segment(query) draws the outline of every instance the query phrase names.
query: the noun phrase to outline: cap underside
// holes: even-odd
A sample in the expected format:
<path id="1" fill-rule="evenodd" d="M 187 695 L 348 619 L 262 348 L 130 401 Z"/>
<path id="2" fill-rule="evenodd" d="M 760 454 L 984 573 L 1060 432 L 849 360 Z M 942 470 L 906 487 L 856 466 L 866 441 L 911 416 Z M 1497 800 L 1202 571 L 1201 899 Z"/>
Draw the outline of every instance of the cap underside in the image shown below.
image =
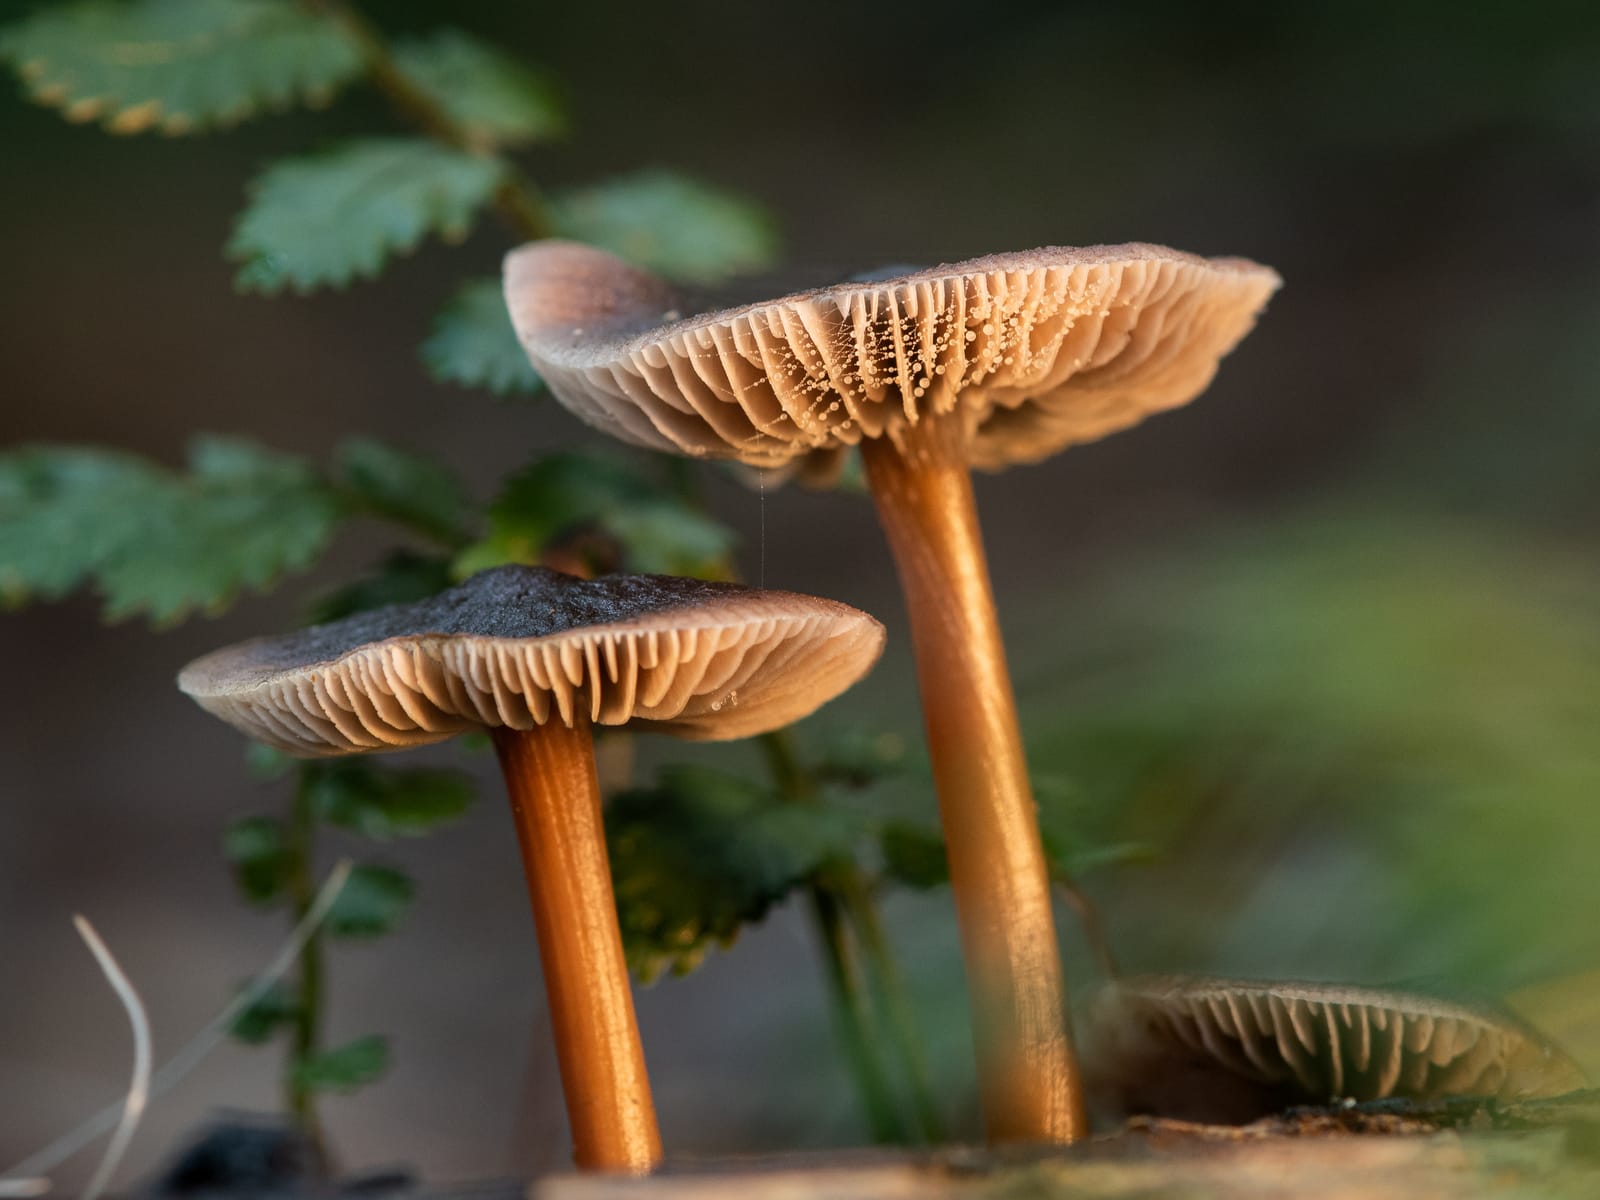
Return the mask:
<path id="1" fill-rule="evenodd" d="M 882 281 L 849 284 L 680 320 L 666 285 L 601 251 L 570 243 L 538 242 L 513 253 L 506 263 L 506 297 L 522 344 L 558 398 L 584 420 L 625 440 L 658 449 L 770 467 L 869 438 L 890 435 L 929 414 L 957 413 L 969 429 L 972 465 L 989 470 L 1043 458 L 1071 444 L 1093 440 L 1192 399 L 1209 384 L 1220 360 L 1249 330 L 1280 279 L 1269 269 L 1241 259 L 1205 259 L 1150 245 L 1047 249 L 975 260 Z"/>
<path id="2" fill-rule="evenodd" d="M 789 723 L 814 710 L 865 675 L 883 647 L 883 627 L 858 609 L 812 597 L 666 577 L 624 576 L 585 581 L 537 568 L 508 567 L 486 572 L 432 600 L 382 609 L 279 638 L 259 639 L 195 660 L 179 676 L 179 686 L 208 710 L 257 739 L 299 756 L 331 755 L 425 744 L 483 725 L 529 729 L 552 720 L 647 727 L 702 741 L 742 737 Z"/>
<path id="3" fill-rule="evenodd" d="M 1114 1057 L 1128 1061 L 1130 1074 L 1147 1074 L 1154 1063 L 1185 1058 L 1221 1073 L 1298 1093 L 1305 1101 L 1324 1102 L 1334 1098 L 1432 1100 L 1454 1095 L 1512 1099 L 1563 1094 L 1587 1085 L 1576 1065 L 1512 1017 L 1428 997 L 1386 990 L 1316 984 L 1197 979 L 1131 979 L 1112 986 L 1095 1010 L 1100 1041 L 1112 1045 Z"/>

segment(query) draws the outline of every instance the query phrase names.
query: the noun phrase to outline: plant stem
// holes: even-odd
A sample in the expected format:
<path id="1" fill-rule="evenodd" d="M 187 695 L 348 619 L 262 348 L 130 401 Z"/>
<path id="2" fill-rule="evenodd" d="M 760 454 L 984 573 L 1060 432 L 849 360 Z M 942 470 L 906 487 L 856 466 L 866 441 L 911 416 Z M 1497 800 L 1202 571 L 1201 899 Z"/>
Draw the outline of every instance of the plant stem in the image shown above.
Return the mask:
<path id="1" fill-rule="evenodd" d="M 863 459 L 870 488 L 906 595 L 928 744 L 937 788 L 973 1014 L 976 1053 L 986 1129 L 991 1141 L 1072 1142 L 1088 1133 L 1082 1089 L 1073 1051 L 1047 868 L 982 541 L 959 418 L 926 416 L 898 437 L 863 440 Z"/>
<path id="2" fill-rule="evenodd" d="M 876 1055 L 872 1052 L 871 1022 L 858 969 L 847 943 L 840 902 L 833 889 L 818 879 L 808 888 L 810 905 L 824 954 L 835 1021 L 845 1043 L 872 1139 L 879 1144 L 899 1144 L 905 1140 L 905 1129 Z"/>
<path id="3" fill-rule="evenodd" d="M 1092 953 L 1107 980 L 1117 980 L 1120 976 L 1118 965 L 1109 943 L 1098 907 L 1073 879 L 1058 875 L 1053 882 L 1063 899 L 1074 911 Z"/>
<path id="4" fill-rule="evenodd" d="M 359 50 L 373 85 L 388 98 L 400 114 L 433 138 L 456 149 L 495 160 L 502 169 L 501 181 L 495 193 L 495 205 L 503 219 L 526 241 L 550 237 L 554 229 L 545 201 L 534 183 L 483 140 L 461 125 L 401 68 L 381 31 L 359 11 L 343 0 L 301 0 L 307 7 L 337 25 Z"/>
<path id="5" fill-rule="evenodd" d="M 575 729 L 556 719 L 526 731 L 496 727 L 492 732 L 508 792 L 525 867 L 577 1166 L 643 1175 L 660 1162 L 661 1144 L 624 954 L 608 859 L 590 726 L 581 716 Z"/>
<path id="6" fill-rule="evenodd" d="M 828 964 L 833 1009 L 850 1058 L 874 1140 L 891 1143 L 913 1140 L 889 1092 L 873 1039 L 866 1035 L 871 1022 L 868 998 L 846 942 L 843 918 L 849 919 L 868 969 L 875 977 L 875 991 L 886 1000 L 886 1014 L 893 1039 L 905 1059 L 924 1139 L 935 1140 L 926 1116 L 930 1110 L 925 1078 L 915 1046 L 909 1008 L 899 987 L 898 975 L 873 904 L 855 863 L 836 861 L 818 873 L 808 885 L 810 905 Z M 813 804 L 819 799 L 819 783 L 799 759 L 790 731 L 779 729 L 758 739 L 778 793 L 790 803 Z"/>
<path id="7" fill-rule="evenodd" d="M 876 991 L 886 1011 L 888 1027 L 903 1063 L 922 1140 L 937 1145 L 945 1140 L 946 1130 L 936 1102 L 925 1057 L 914 1033 L 915 1022 L 902 976 L 886 936 L 876 905 L 858 872 L 852 870 L 839 884 L 845 909 L 850 919 L 869 971 L 874 978 Z"/>
<path id="8" fill-rule="evenodd" d="M 298 956 L 297 991 L 292 1050 L 285 1070 L 286 1104 L 295 1124 L 305 1138 L 319 1167 L 327 1166 L 327 1149 L 314 1090 L 303 1082 L 299 1068 L 320 1053 L 324 981 L 324 951 L 321 926 L 310 928 Z M 314 874 L 317 820 L 306 771 L 300 771 L 293 799 L 288 839 L 290 856 L 289 889 L 293 926 L 300 927 L 318 898 Z"/>

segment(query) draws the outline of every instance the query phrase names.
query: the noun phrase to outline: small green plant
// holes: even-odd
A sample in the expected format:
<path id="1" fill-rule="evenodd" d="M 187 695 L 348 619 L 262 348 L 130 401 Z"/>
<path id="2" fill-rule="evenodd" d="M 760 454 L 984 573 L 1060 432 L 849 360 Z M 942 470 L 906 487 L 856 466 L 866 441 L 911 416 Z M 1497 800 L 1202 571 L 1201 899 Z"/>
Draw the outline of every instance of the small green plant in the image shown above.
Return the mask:
<path id="1" fill-rule="evenodd" d="M 224 834 L 224 849 L 241 896 L 253 905 L 286 911 L 293 925 L 305 923 L 316 899 L 315 859 L 319 830 L 331 826 L 379 843 L 396 837 L 424 835 L 464 814 L 474 799 L 472 780 L 460 771 L 431 768 L 389 768 L 365 761 L 317 762 L 296 769 L 292 759 L 256 745 L 249 756 L 255 773 L 270 779 L 293 775 L 293 796 L 286 815 L 258 814 L 237 819 Z M 388 1042 L 380 1036 L 366 1035 L 329 1048 L 322 1043 L 325 939 L 372 939 L 393 931 L 411 905 L 415 886 L 405 872 L 371 861 L 352 866 L 322 922 L 307 933 L 294 984 L 272 986 L 238 1015 L 230 1032 L 243 1043 L 264 1044 L 282 1035 L 290 1042 L 284 1079 L 285 1106 L 320 1156 L 326 1156 L 315 1100 L 319 1092 L 355 1090 L 381 1077 L 389 1062 Z"/>
<path id="2" fill-rule="evenodd" d="M 227 248 L 238 291 L 272 296 L 368 281 L 430 236 L 458 241 L 492 210 L 516 241 L 558 234 L 604 246 L 678 279 L 704 284 L 771 263 L 776 243 L 771 220 L 754 204 L 673 172 L 647 169 L 548 195 L 531 182 L 516 154 L 566 130 L 552 82 L 499 49 L 456 29 L 397 42 L 339 0 L 94 0 L 46 7 L 0 31 L 0 49 L 33 99 L 117 133 L 200 134 L 293 105 L 327 105 L 344 89 L 369 85 L 388 99 L 407 132 L 352 139 L 271 164 L 252 183 Z M 306 616 L 317 621 L 434 593 L 476 570 L 505 563 L 541 563 L 583 573 L 620 569 L 733 578 L 733 535 L 700 508 L 694 476 L 672 461 L 587 453 L 542 456 L 514 472 L 484 504 L 438 462 L 380 440 L 350 439 L 324 464 L 238 439 L 201 436 L 182 471 L 104 447 L 33 445 L 0 452 L 0 602 L 13 607 L 93 589 L 107 621 L 143 617 L 158 628 L 223 611 L 243 592 L 268 590 L 313 567 L 348 521 L 377 519 L 393 537 L 365 574 L 314 602 Z M 836 1011 L 874 1136 L 881 1140 L 934 1139 L 942 1132 L 861 856 L 873 839 L 826 802 L 830 763 L 803 760 L 786 734 L 766 738 L 770 784 L 668 769 L 650 793 L 673 803 L 649 806 L 636 790 L 617 796 L 612 835 L 630 961 L 642 977 L 686 969 L 798 889 L 810 896 Z M 426 834 L 463 813 L 472 799 L 465 775 L 344 763 L 299 765 L 253 751 L 255 764 L 289 791 L 283 809 L 238 820 L 224 838 L 227 857 L 244 898 L 302 920 L 310 903 L 319 841 L 329 826 L 370 839 Z M 234 1026 L 249 1043 L 286 1038 L 285 1102 L 307 1133 L 318 1139 L 317 1094 L 360 1087 L 383 1074 L 389 1050 L 376 1036 L 328 1048 L 321 1039 L 326 940 L 384 935 L 410 906 L 415 884 L 393 868 L 370 862 L 356 867 L 324 925 L 307 941 L 294 981 L 261 997 Z M 495 279 L 467 279 L 444 304 L 420 355 L 435 379 L 502 395 L 536 394 L 540 384 L 515 339 Z M 874 1005 L 888 1005 L 906 1098 L 886 1082 L 885 1051 L 866 1034 Z M 720 839 L 689 882 L 669 866 L 702 836 Z M 695 817 L 730 806 L 757 819 L 709 832 Z"/>

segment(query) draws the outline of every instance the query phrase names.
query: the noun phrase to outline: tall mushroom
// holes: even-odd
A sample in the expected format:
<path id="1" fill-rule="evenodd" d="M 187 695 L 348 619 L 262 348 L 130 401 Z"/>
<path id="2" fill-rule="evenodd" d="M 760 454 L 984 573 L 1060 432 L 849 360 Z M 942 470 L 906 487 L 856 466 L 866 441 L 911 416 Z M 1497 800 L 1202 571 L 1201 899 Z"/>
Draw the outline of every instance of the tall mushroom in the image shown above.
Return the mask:
<path id="1" fill-rule="evenodd" d="M 1296 1104 L 1399 1099 L 1430 1101 L 1456 1096 L 1485 1096 L 1507 1101 L 1561 1095 L 1587 1086 L 1584 1075 L 1572 1060 L 1520 1020 L 1485 1003 L 1448 1000 L 1411 991 L 1330 984 L 1170 976 L 1125 979 L 1107 987 L 1093 1007 L 1091 1077 L 1097 1101 L 1119 1111 L 1221 1123 L 1246 1123 Z"/>
<path id="2" fill-rule="evenodd" d="M 997 470 L 1103 436 L 1198 395 L 1280 282 L 1272 270 L 1241 259 L 1204 259 L 1151 245 L 1047 249 L 991 257 L 688 317 L 668 285 L 602 251 L 548 240 L 513 251 L 504 271 L 508 305 L 522 345 L 559 400 L 590 424 L 640 446 L 767 467 L 822 462 L 857 443 L 906 598 L 969 981 L 985 1121 L 992 1140 L 1071 1141 L 1086 1132 L 1044 860 L 970 480 L 970 467 Z"/>
<path id="3" fill-rule="evenodd" d="M 383 608 L 280 637 L 250 641 L 195 660 L 180 673 L 179 686 L 208 710 L 257 739 L 302 757 L 336 755 L 420 745 L 486 726 L 493 736 L 511 802 L 527 875 L 577 1163 L 582 1167 L 640 1173 L 660 1158 L 660 1142 L 624 958 L 609 872 L 590 725 L 626 725 L 698 740 L 727 740 L 775 729 L 807 714 L 860 679 L 882 651 L 883 629 L 872 617 L 841 604 L 798 594 L 659 576 L 612 576 L 586 581 L 545 569 L 510 566 L 486 571 L 429 600 Z"/>

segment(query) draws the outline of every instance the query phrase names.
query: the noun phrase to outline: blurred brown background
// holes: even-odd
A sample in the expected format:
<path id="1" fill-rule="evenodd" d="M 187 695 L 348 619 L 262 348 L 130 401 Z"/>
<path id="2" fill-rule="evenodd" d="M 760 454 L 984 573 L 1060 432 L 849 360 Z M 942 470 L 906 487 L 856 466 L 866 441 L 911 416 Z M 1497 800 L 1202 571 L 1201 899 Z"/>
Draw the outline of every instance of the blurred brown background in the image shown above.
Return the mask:
<path id="1" fill-rule="evenodd" d="M 1499 990 L 1595 968 L 1600 838 L 1600 529 L 1600 10 L 1585 3 L 1020 4 L 980 17 L 970 5 L 499 5 L 368 4 L 396 32 L 452 23 L 504 42 L 565 81 L 575 134 L 524 161 L 539 182 L 562 185 L 653 164 L 685 169 L 757 196 L 779 216 L 788 261 L 808 276 L 1047 244 L 1149 240 L 1272 263 L 1287 286 L 1201 402 L 1043 466 L 979 481 L 992 564 L 1041 771 L 1077 790 L 1098 833 L 1152 841 L 1158 860 L 1090 878 L 1129 966 L 1372 979 L 1428 974 Z M 273 116 L 203 139 L 114 139 L 24 103 L 10 83 L 0 99 L 1 439 L 106 442 L 175 463 L 192 431 L 237 432 L 317 456 L 361 430 L 441 454 L 488 490 L 528 454 L 591 437 L 551 401 L 506 402 L 429 383 L 413 349 L 458 278 L 494 270 L 508 239 L 489 221 L 461 248 L 431 245 L 375 283 L 309 299 L 236 298 L 220 252 L 247 178 L 265 161 L 341 135 L 396 128 L 379 100 L 357 88 L 326 114 Z M 121 1093 L 129 1059 L 125 1022 L 69 924 L 75 911 L 93 918 L 148 1000 L 161 1054 L 188 1038 L 279 945 L 281 927 L 236 900 L 217 846 L 228 819 L 277 799 L 242 772 L 239 741 L 175 692 L 172 674 L 204 649 L 295 622 L 307 598 L 378 556 L 353 530 L 317 575 L 169 633 L 100 625 L 90 600 L 0 616 L 0 1168 Z M 481 1177 L 560 1163 L 566 1155 L 528 917 L 508 820 L 488 794 L 468 820 L 436 837 L 383 850 L 419 879 L 419 902 L 400 937 L 335 951 L 333 1032 L 390 1034 L 397 1066 L 381 1086 L 330 1107 L 336 1144 L 352 1164 L 407 1161 L 436 1177 Z M 643 990 L 639 1002 L 668 1144 L 682 1153 L 859 1142 L 864 1135 L 832 1041 L 804 922 L 784 911 L 691 977 Z M 892 649 L 878 673 L 818 721 L 880 720 L 917 734 L 905 625 L 870 508 L 859 497 L 747 492 L 724 480 L 711 487 L 716 511 L 741 531 L 748 574 L 867 607 L 889 623 Z M 952 1116 L 974 1130 L 953 931 L 944 895 L 890 904 Z M 131 1160 L 146 1168 L 211 1110 L 274 1104 L 275 1056 L 230 1045 L 150 1113 Z M 1061 922 L 1077 980 L 1094 977 L 1074 929 Z M 1575 1037 L 1595 1034 L 1591 1009 L 1558 1017 Z"/>

